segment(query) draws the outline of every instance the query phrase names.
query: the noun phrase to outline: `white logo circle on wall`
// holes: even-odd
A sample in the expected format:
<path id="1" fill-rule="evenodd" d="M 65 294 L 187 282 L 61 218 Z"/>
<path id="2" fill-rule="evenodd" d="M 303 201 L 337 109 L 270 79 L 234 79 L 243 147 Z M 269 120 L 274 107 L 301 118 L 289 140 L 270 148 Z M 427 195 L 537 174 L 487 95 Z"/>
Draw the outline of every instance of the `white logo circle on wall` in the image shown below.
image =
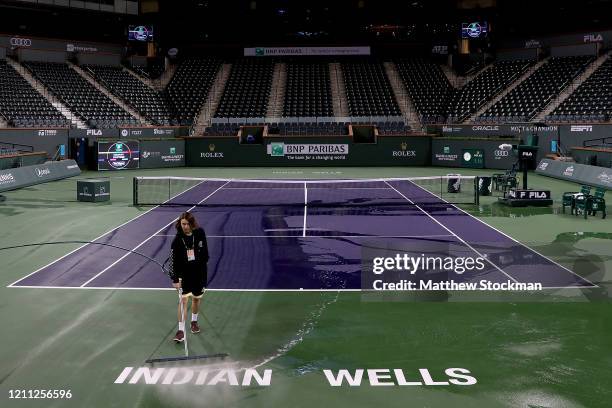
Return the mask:
<path id="1" fill-rule="evenodd" d="M 472 157 L 471 153 L 467 152 L 465 152 L 463 156 L 464 160 L 466 161 L 470 161 Z"/>
<path id="2" fill-rule="evenodd" d="M 33 44 L 32 43 L 31 39 L 16 37 L 10 38 L 10 42 L 11 46 L 18 47 L 29 47 Z"/>
<path id="3" fill-rule="evenodd" d="M 128 136 L 128 131 L 127 129 L 123 129 L 121 132 L 121 135 L 124 136 Z"/>

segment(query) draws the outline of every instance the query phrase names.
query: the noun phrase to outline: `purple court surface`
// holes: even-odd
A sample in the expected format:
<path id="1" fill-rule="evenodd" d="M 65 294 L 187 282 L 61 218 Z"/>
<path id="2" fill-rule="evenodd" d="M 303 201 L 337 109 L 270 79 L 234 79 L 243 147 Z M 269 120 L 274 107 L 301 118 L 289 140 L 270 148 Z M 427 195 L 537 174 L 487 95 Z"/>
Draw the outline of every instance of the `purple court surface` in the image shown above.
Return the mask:
<path id="1" fill-rule="evenodd" d="M 208 266 L 209 289 L 234 290 L 361 289 L 361 272 L 372 254 L 402 252 L 414 255 L 467 256 L 487 258 L 486 268 L 477 275 L 470 273 L 452 276 L 455 281 L 474 281 L 485 278 L 494 282 L 541 283 L 544 288 L 589 287 L 593 284 L 407 180 L 394 180 L 331 186 L 295 184 L 288 188 L 253 188 L 244 181 L 209 181 L 201 183 L 172 199 L 179 205 L 155 207 L 132 220 L 108 232 L 94 241 L 128 249 L 139 254 L 103 245 L 84 245 L 10 285 L 16 287 L 43 287 L 153 289 L 169 288 L 171 283 L 158 264 L 147 257 L 162 263 L 167 257 L 175 233 L 174 224 L 180 212 L 191 210 L 206 233 L 211 257 Z M 180 205 L 180 203 L 199 203 L 205 206 Z"/>

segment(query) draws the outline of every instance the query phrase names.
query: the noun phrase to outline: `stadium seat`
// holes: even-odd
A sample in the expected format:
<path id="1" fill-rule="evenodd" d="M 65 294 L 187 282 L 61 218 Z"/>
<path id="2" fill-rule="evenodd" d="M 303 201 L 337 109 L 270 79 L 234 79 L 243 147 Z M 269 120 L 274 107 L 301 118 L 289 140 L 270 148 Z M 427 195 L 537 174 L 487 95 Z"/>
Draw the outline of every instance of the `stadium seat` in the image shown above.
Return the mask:
<path id="1" fill-rule="evenodd" d="M 68 119 L 61 114 L 54 106 L 28 83 L 15 69 L 4 61 L 0 59 L 0 114 L 9 125 L 16 127 L 69 127 L 70 123 Z"/>
<path id="2" fill-rule="evenodd" d="M 62 63 L 36 62 L 27 62 L 23 63 L 33 74 L 38 79 L 70 109 L 93 127 L 100 128 L 108 128 L 129 125 L 138 125 L 139 121 L 97 89 L 66 64 Z"/>
<path id="3" fill-rule="evenodd" d="M 604 122 L 612 119 L 612 59 L 609 58 L 559 106 L 547 117 L 547 121 L 562 122 Z"/>
<path id="4" fill-rule="evenodd" d="M 283 117 L 334 117 L 331 91 L 329 67 L 326 62 L 311 61 L 307 62 L 294 60 L 286 63 L 287 73 L 286 86 L 284 98 Z"/>
<path id="5" fill-rule="evenodd" d="M 574 78 L 581 74 L 588 65 L 593 61 L 594 57 L 590 56 L 573 56 L 571 57 L 558 57 L 552 58 L 538 69 L 520 84 L 492 106 L 482 115 L 478 118 L 480 122 L 492 122 L 496 123 L 513 122 L 527 122 L 531 120 L 553 100 Z"/>
<path id="6" fill-rule="evenodd" d="M 158 92 L 150 88 L 141 81 L 130 74 L 122 66 L 105 66 L 87 65 L 82 67 L 85 71 L 90 73 L 101 83 L 114 94 L 120 98 L 154 124 L 162 126 L 168 126 L 172 119 L 172 114 L 167 100 L 164 96 L 164 92 Z"/>
<path id="7" fill-rule="evenodd" d="M 274 66 L 274 61 L 267 59 L 254 59 L 245 58 L 232 63 L 232 68 L 222 96 L 214 116 L 216 118 L 236 118 L 265 117 L 267 112 L 268 103 L 271 91 Z"/>
<path id="8" fill-rule="evenodd" d="M 346 91 L 349 113 L 352 117 L 366 116 L 364 117 L 379 116 L 383 117 L 394 116 L 400 116 L 401 112 L 394 95 L 389 81 L 386 75 L 383 65 L 378 61 L 367 59 L 359 61 L 344 62 L 341 64 Z"/>
<path id="9" fill-rule="evenodd" d="M 453 93 L 450 99 L 446 121 L 449 123 L 458 123 L 464 121 L 469 115 L 474 113 L 488 101 L 521 76 L 529 67 L 535 63 L 535 60 L 514 60 L 510 61 L 499 61 L 493 64 L 493 66 L 483 71 L 475 78 L 462 88 Z"/>
<path id="10" fill-rule="evenodd" d="M 447 104 L 454 91 L 446 76 L 439 65 L 425 60 L 416 59 L 401 59 L 395 60 L 395 65 L 419 116 L 421 123 L 425 124 L 432 123 L 443 123 L 447 109 Z"/>

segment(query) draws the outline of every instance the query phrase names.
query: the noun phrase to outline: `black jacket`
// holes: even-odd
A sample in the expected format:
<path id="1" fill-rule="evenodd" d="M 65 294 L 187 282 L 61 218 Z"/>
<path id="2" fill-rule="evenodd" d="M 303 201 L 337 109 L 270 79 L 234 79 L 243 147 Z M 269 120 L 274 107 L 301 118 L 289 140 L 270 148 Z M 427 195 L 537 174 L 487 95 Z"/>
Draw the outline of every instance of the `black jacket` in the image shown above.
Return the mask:
<path id="1" fill-rule="evenodd" d="M 209 255 L 205 231 L 201 228 L 194 229 L 191 236 L 187 236 L 181 232 L 177 234 L 172 243 L 172 258 L 174 274 L 173 279 L 174 283 L 178 283 L 181 278 L 184 286 L 206 284 L 207 270 L 207 263 L 209 259 Z M 195 257 L 195 261 L 188 261 L 187 252 L 188 249 L 194 249 Z"/>

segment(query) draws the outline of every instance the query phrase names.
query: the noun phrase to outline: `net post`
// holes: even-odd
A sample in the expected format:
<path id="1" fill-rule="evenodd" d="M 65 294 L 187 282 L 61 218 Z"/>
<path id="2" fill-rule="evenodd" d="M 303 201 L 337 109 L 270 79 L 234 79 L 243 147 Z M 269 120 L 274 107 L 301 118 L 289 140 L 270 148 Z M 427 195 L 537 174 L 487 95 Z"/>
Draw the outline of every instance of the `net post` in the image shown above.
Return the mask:
<path id="1" fill-rule="evenodd" d="M 138 184 L 137 177 L 133 177 L 133 206 L 138 206 Z"/>
<path id="2" fill-rule="evenodd" d="M 480 180 L 480 176 L 475 176 L 474 181 L 474 190 L 475 198 L 474 196 L 475 204 L 478 205 L 480 204 L 479 200 L 480 196 L 479 185 L 480 185 L 479 180 Z"/>
<path id="3" fill-rule="evenodd" d="M 171 180 L 172 179 L 168 178 L 168 201 L 172 198 L 171 193 Z"/>

